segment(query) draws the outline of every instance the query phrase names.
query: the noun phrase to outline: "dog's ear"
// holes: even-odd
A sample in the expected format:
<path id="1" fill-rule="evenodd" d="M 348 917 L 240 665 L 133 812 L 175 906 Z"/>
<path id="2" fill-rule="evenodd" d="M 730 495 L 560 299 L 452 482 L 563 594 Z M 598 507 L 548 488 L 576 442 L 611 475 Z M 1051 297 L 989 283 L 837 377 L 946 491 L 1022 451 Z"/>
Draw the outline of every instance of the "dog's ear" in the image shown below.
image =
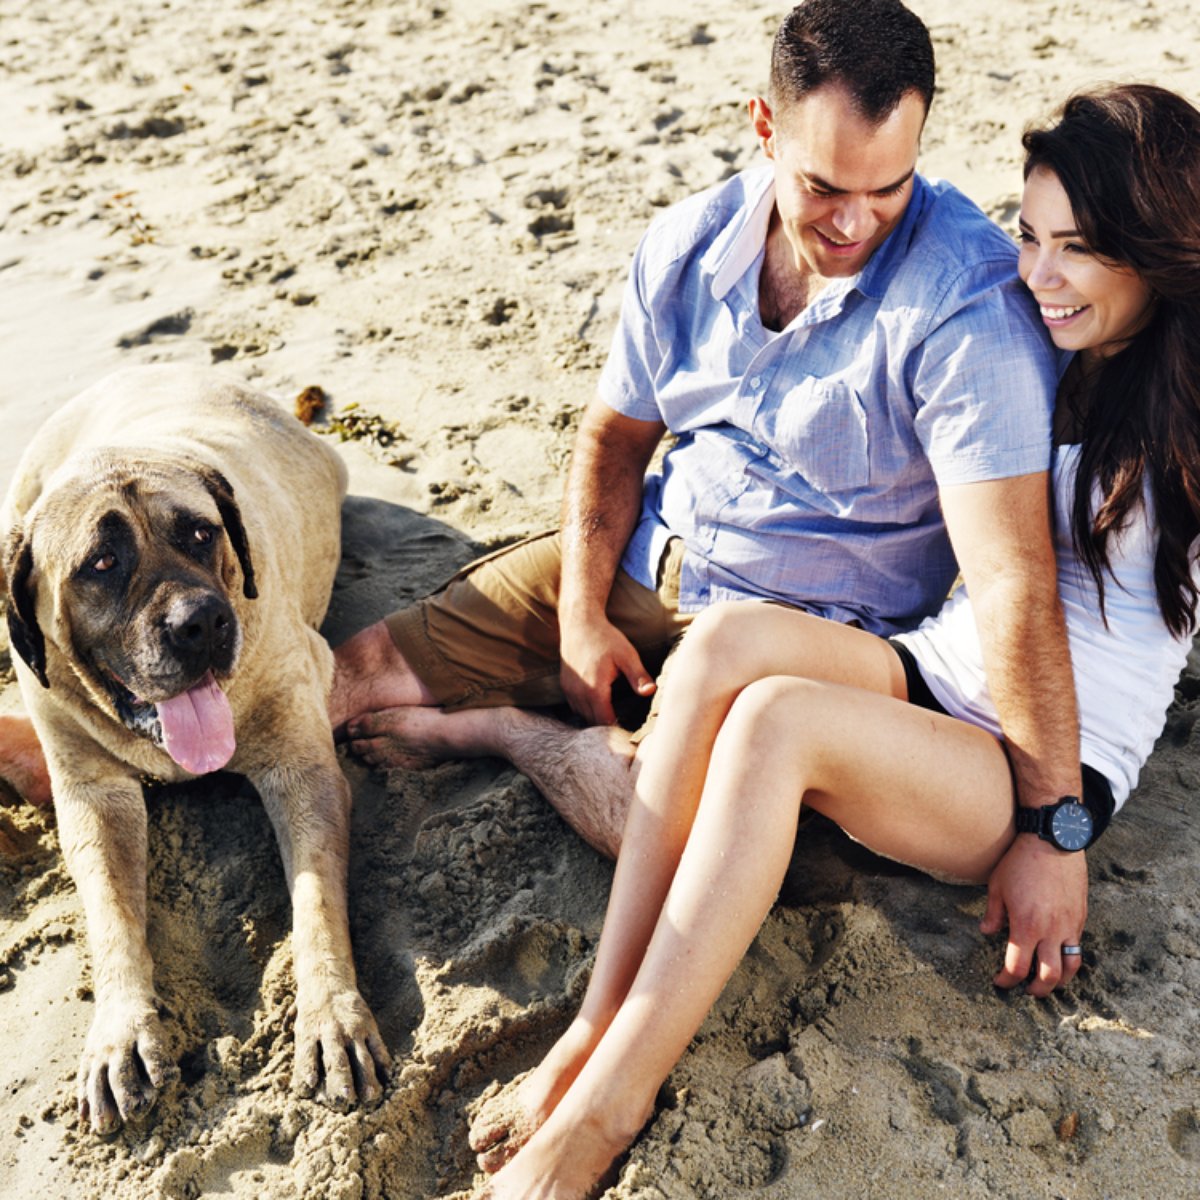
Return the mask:
<path id="1" fill-rule="evenodd" d="M 50 688 L 46 667 L 45 641 L 37 621 L 35 590 L 31 582 L 33 563 L 32 547 L 19 528 L 11 532 L 4 554 L 4 573 L 7 578 L 8 589 L 7 622 L 11 645 L 30 668 L 43 687 Z"/>
<path id="2" fill-rule="evenodd" d="M 250 550 L 239 508 L 234 497 L 233 488 L 222 473 L 212 468 L 207 468 L 200 473 L 205 486 L 215 501 L 227 534 L 233 546 L 243 574 L 243 594 L 248 599 L 255 599 L 258 595 Z"/>

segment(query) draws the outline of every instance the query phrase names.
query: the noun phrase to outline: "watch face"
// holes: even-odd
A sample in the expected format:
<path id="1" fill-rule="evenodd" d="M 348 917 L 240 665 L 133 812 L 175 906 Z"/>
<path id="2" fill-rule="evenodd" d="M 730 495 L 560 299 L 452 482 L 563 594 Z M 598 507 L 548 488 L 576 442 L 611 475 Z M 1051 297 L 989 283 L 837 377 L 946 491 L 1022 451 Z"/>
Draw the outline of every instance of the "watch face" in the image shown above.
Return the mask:
<path id="1" fill-rule="evenodd" d="M 1084 849 L 1090 843 L 1093 826 L 1091 812 L 1081 803 L 1069 802 L 1059 805 L 1051 818 L 1050 831 L 1054 842 L 1064 850 L 1073 851 Z"/>

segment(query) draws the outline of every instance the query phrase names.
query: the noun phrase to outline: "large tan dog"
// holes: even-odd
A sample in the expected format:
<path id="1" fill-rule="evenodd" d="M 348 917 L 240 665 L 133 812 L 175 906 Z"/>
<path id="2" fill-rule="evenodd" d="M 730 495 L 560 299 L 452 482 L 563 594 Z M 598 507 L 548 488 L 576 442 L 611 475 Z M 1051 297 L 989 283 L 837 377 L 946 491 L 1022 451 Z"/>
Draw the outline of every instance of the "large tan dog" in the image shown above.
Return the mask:
<path id="1" fill-rule="evenodd" d="M 0 515 L 9 598 L 8 621 L 22 692 L 47 755 L 64 855 L 85 907 L 97 1005 L 79 1073 L 80 1116 L 101 1134 L 146 1111 L 176 1068 L 165 1047 L 145 930 L 146 819 L 140 777 L 178 782 L 225 766 L 250 778 L 276 829 L 293 904 L 296 995 L 294 1086 L 337 1107 L 378 1100 L 389 1057 L 356 983 L 345 907 L 349 790 L 336 759 L 325 705 L 332 677 L 332 652 L 315 630 L 326 609 L 339 554 L 340 506 L 347 477 L 338 455 L 270 401 L 208 372 L 168 366 L 126 369 L 84 392 L 52 417 L 27 448 Z"/>

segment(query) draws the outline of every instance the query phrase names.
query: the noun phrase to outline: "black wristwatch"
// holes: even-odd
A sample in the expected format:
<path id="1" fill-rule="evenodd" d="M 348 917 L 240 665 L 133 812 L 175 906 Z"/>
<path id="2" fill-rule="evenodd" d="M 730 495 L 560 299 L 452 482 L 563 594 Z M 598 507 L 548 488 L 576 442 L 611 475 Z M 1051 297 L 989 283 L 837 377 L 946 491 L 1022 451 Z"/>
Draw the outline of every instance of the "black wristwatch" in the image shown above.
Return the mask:
<path id="1" fill-rule="evenodd" d="M 1016 829 L 1018 833 L 1034 833 L 1061 850 L 1071 852 L 1085 849 L 1093 841 L 1094 823 L 1090 810 L 1076 796 L 1064 796 L 1055 803 L 1035 808 L 1018 806 L 1016 812 Z"/>

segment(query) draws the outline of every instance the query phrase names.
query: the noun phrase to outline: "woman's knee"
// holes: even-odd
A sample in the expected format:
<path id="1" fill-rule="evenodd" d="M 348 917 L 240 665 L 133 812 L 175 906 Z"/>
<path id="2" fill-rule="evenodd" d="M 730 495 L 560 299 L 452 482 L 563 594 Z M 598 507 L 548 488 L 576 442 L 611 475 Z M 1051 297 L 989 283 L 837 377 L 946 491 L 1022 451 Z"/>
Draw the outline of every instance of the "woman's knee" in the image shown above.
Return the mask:
<path id="1" fill-rule="evenodd" d="M 701 612 L 691 624 L 680 648 L 680 664 L 703 676 L 706 692 L 741 688 L 754 677 L 755 663 L 761 651 L 762 635 L 762 604 L 744 601 L 723 601 L 710 606 Z"/>
<path id="2" fill-rule="evenodd" d="M 748 684 L 736 697 L 718 733 L 710 763 L 708 781 L 717 780 L 721 786 L 705 787 L 702 805 L 722 805 L 737 813 L 739 820 L 767 820 L 769 814 L 782 815 L 791 822 L 810 785 L 816 768 L 811 740 L 803 726 L 811 718 L 810 697 L 819 687 L 806 679 L 772 676 Z"/>
<path id="3" fill-rule="evenodd" d="M 767 676 L 748 683 L 739 693 L 726 719 L 724 732 L 739 742 L 745 752 L 759 761 L 765 756 L 776 757 L 782 754 L 794 761 L 818 743 L 822 692 L 828 692 L 828 685 L 802 677 L 790 676 Z"/>

